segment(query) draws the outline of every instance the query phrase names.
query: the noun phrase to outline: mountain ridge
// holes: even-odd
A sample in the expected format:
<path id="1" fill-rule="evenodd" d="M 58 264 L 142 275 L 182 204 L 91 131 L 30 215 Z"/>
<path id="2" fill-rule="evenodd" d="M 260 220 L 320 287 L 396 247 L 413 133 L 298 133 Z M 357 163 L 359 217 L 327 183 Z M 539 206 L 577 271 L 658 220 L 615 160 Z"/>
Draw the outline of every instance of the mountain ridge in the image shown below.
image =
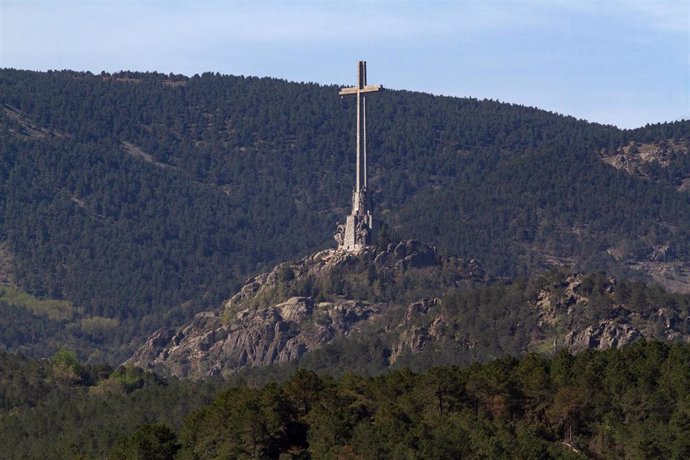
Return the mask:
<path id="1" fill-rule="evenodd" d="M 57 342 L 71 344 L 86 359 L 100 359 L 98 349 L 114 362 L 126 358 L 153 330 L 184 322 L 198 312 L 216 305 L 241 285 L 242 278 L 331 245 L 334 225 L 349 203 L 353 168 L 349 160 L 355 136 L 350 121 L 353 104 L 338 99 L 336 87 L 293 83 L 266 78 L 223 76 L 209 73 L 188 78 L 173 75 L 132 73 L 94 75 L 74 72 L 29 72 L 6 69 L 0 71 L 0 240 L 13 256 L 12 281 L 19 289 L 36 297 L 71 301 L 76 317 L 63 323 L 36 318 L 17 305 L 8 305 L 16 314 L 6 328 L 17 332 L 2 341 L 35 357 L 49 355 Z M 582 271 L 606 270 L 616 275 L 644 276 L 661 263 L 675 263 L 668 275 L 688 280 L 690 195 L 677 189 L 675 178 L 688 175 L 687 155 L 678 155 L 668 167 L 653 169 L 653 180 L 630 175 L 601 162 L 600 151 L 613 152 L 631 142 L 650 143 L 690 139 L 690 122 L 662 124 L 627 131 L 523 107 L 490 101 L 425 95 L 407 91 L 390 91 L 369 106 L 370 178 L 375 214 L 397 236 L 423 240 L 449 254 L 481 260 L 488 271 L 510 277 L 533 274 L 562 262 Z M 103 329 L 94 336 L 81 325 L 100 318 L 119 322 L 118 330 Z M 653 260 L 661 247 L 667 247 L 661 261 Z"/>

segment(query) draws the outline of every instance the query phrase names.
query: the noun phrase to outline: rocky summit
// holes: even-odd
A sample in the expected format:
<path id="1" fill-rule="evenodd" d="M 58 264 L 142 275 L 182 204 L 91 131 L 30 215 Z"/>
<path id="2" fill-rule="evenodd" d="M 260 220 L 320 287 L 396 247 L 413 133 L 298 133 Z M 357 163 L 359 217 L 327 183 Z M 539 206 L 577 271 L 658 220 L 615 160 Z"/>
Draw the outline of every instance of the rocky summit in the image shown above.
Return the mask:
<path id="1" fill-rule="evenodd" d="M 690 321 L 686 299 L 640 282 L 620 282 L 604 275 L 551 272 L 530 279 L 510 282 L 488 275 L 477 261 L 441 256 L 431 247 L 416 240 L 369 247 L 357 253 L 327 249 L 293 262 L 281 263 L 270 271 L 248 279 L 239 291 L 218 309 L 200 313 L 184 326 L 156 331 L 127 362 L 164 374 L 190 378 L 232 373 L 244 368 L 296 362 L 337 369 L 339 360 L 350 365 L 372 357 L 353 356 L 375 347 L 383 367 L 401 365 L 422 368 L 437 364 L 460 364 L 511 354 L 567 348 L 574 350 L 616 348 L 644 338 L 689 341 Z"/>
<path id="2" fill-rule="evenodd" d="M 418 289 L 422 298 L 410 304 L 410 315 L 426 313 L 438 300 L 430 300 L 422 295 L 429 290 L 417 284 L 423 282 L 435 288 L 440 279 L 436 279 L 444 267 L 452 266 L 451 279 L 442 280 L 443 285 L 456 285 L 464 280 L 485 281 L 489 279 L 477 262 L 457 259 L 441 259 L 434 248 L 417 241 L 405 241 L 397 244 L 389 244 L 384 248 L 368 247 L 356 254 L 332 249 L 321 251 L 297 261 L 279 264 L 272 270 L 249 279 L 238 292 L 219 309 L 199 313 L 187 324 L 175 329 L 161 329 L 154 333 L 128 362 L 146 368 L 152 368 L 181 377 L 198 377 L 228 372 L 249 366 L 261 366 L 294 360 L 341 337 L 356 337 L 398 309 L 397 301 Z M 395 295 L 391 293 L 402 282 L 408 283 L 408 289 Z M 410 337 L 401 337 L 403 342 L 409 341 Z"/>

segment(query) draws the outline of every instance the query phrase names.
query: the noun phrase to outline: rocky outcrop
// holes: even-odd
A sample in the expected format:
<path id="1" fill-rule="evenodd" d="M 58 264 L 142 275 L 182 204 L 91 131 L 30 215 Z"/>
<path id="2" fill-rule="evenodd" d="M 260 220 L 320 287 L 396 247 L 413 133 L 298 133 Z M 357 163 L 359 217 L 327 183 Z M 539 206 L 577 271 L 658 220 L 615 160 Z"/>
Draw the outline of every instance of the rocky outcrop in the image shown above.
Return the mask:
<path id="1" fill-rule="evenodd" d="M 165 329 L 155 332 L 128 362 L 138 366 L 153 369 L 180 377 L 198 377 L 233 371 L 245 367 L 261 366 L 295 360 L 337 338 L 361 333 L 364 328 L 381 317 L 385 308 L 384 304 L 346 298 L 342 295 L 327 295 L 328 301 L 317 301 L 313 295 L 294 296 L 281 300 L 289 290 L 310 283 L 322 284 L 329 276 L 352 277 L 370 276 L 370 267 L 374 267 L 374 275 L 394 279 L 396 275 L 410 270 L 439 265 L 435 249 L 416 241 L 404 241 L 381 250 L 369 248 L 358 254 L 334 250 L 321 251 L 298 261 L 280 264 L 271 271 L 251 278 L 217 311 L 199 313 L 189 324 L 176 329 Z M 466 274 L 483 274 L 477 263 L 466 263 Z"/>
<path id="2" fill-rule="evenodd" d="M 601 349 L 620 348 L 629 344 L 643 337 L 639 330 L 628 324 L 620 324 L 610 321 L 604 321 L 596 325 L 587 327 L 583 330 L 579 331 L 571 331 L 566 334 L 564 346 L 575 352 L 581 351 L 587 349 Z"/>
<path id="3" fill-rule="evenodd" d="M 412 240 L 408 240 L 395 244 L 389 244 L 385 250 L 378 253 L 374 260 L 377 267 L 383 267 L 392 263 L 397 270 L 405 270 L 409 268 L 420 268 L 433 265 L 435 264 L 436 250 L 420 242 Z"/>
<path id="4" fill-rule="evenodd" d="M 667 141 L 655 143 L 649 143 L 631 142 L 612 151 L 602 150 L 600 154 L 601 159 L 608 164 L 617 169 L 622 170 L 632 175 L 646 176 L 642 166 L 648 163 L 656 163 L 662 167 L 669 167 L 672 163 L 675 157 L 690 154 L 690 144 L 684 140 L 678 141 Z"/>
<path id="5" fill-rule="evenodd" d="M 534 310 L 537 321 L 537 330 L 535 335 L 546 341 L 552 340 L 558 346 L 563 346 L 576 353 L 586 349 L 599 349 L 620 348 L 638 340 L 657 339 L 690 341 L 690 337 L 681 331 L 688 330 L 684 322 L 672 308 L 661 305 L 651 305 L 647 303 L 641 308 L 620 300 L 621 296 L 617 295 L 620 287 L 616 279 L 612 277 L 605 278 L 597 286 L 596 299 L 587 291 L 592 289 L 591 279 L 582 274 L 569 274 L 560 281 L 546 286 L 540 290 L 534 305 Z M 593 303 L 608 305 L 604 308 L 591 306 Z M 587 281 L 591 286 L 585 288 Z"/>
<path id="6" fill-rule="evenodd" d="M 445 357 L 460 354 L 458 361 L 467 363 L 476 357 L 493 357 L 501 348 L 510 353 L 552 350 L 564 346 L 572 350 L 619 348 L 643 338 L 689 341 L 690 315 L 674 306 L 624 303 L 618 289 L 630 292 L 630 283 L 625 287 L 613 278 L 600 275 L 552 274 L 526 284 L 522 305 L 517 304 L 514 290 L 508 303 L 499 297 L 495 300 L 521 312 L 516 315 L 509 311 L 504 314 L 516 320 L 514 324 L 503 322 L 499 333 L 494 329 L 498 318 L 466 304 L 461 308 L 446 293 L 472 291 L 477 295 L 461 298 L 480 301 L 484 291 L 490 297 L 506 291 L 501 282 L 494 291 L 489 286 L 497 280 L 487 275 L 477 261 L 438 257 L 434 248 L 415 241 L 405 241 L 380 248 L 368 248 L 357 254 L 333 250 L 321 251 L 297 261 L 282 263 L 269 272 L 250 278 L 241 289 L 217 310 L 200 313 L 189 323 L 178 328 L 160 330 L 153 334 L 128 362 L 138 366 L 181 377 L 194 378 L 235 372 L 240 369 L 299 360 L 306 354 L 331 344 L 338 339 L 371 344 L 374 336 L 389 364 L 407 363 L 422 351 L 443 353 Z M 479 321 L 464 315 L 469 313 L 483 318 Z M 514 342 L 512 336 L 524 337 Z"/>
<path id="7" fill-rule="evenodd" d="M 361 325 L 380 316 L 381 310 L 379 306 L 348 300 L 334 303 L 324 302 L 315 305 L 313 297 L 294 297 L 273 306 L 256 310 L 242 310 L 232 322 L 223 322 L 219 313 L 205 312 L 198 314 L 188 325 L 178 329 L 160 330 L 153 334 L 129 361 L 135 365 L 164 371 L 179 377 L 197 377 L 216 374 L 226 370 L 235 370 L 245 367 L 254 367 L 290 361 L 300 358 L 307 351 L 315 349 L 339 336 L 345 336 L 358 330 Z"/>
<path id="8" fill-rule="evenodd" d="M 544 287 L 539 293 L 535 305 L 537 308 L 537 313 L 540 326 L 549 325 L 553 326 L 557 324 L 563 315 L 572 315 L 580 307 L 586 304 L 589 299 L 578 292 L 582 282 L 581 276 L 576 274 L 570 274 L 562 282 Z M 615 281 L 610 280 L 611 284 Z"/>
<path id="9" fill-rule="evenodd" d="M 439 326 L 443 321 L 442 315 L 438 315 L 438 311 L 441 301 L 437 299 L 424 299 L 413 303 L 408 306 L 405 313 L 404 321 L 397 325 L 398 339 L 392 343 L 390 361 L 393 365 L 402 353 L 417 353 L 424 349 L 428 344 L 437 341 L 441 339 L 443 334 Z"/>

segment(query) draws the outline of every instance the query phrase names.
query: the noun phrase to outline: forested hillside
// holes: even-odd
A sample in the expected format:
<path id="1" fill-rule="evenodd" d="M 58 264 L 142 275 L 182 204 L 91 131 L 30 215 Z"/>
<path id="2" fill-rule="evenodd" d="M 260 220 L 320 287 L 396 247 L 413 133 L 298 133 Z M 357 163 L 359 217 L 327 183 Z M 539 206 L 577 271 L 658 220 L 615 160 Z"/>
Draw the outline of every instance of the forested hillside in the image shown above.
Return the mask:
<path id="1" fill-rule="evenodd" d="M 519 359 L 510 357 L 467 368 L 437 367 L 419 374 L 403 369 L 367 378 L 350 373 L 334 378 L 303 369 L 281 375 L 278 381 L 268 383 L 258 375 L 245 375 L 246 380 L 164 381 L 137 369 L 82 366 L 68 353 L 62 352 L 49 361 L 34 362 L 0 352 L 0 456 L 7 459 L 120 458 L 202 459 L 211 458 L 415 458 L 434 459 L 457 458 L 688 458 L 690 454 L 690 345 L 640 342 L 622 350 L 590 351 L 573 356 L 562 350 L 549 358 L 531 353 Z"/>
<path id="2" fill-rule="evenodd" d="M 190 77 L 145 73 L 93 74 L 66 71 L 41 73 L 4 69 L 0 73 L 0 280 L 10 287 L 0 299 L 7 314 L 0 343 L 9 349 L 47 356 L 66 343 L 91 359 L 120 360 L 157 327 L 175 325 L 229 296 L 249 274 L 332 244 L 331 234 L 349 206 L 354 159 L 353 103 L 337 97 L 337 87 L 212 74 Z M 668 165 L 656 167 L 654 179 L 628 174 L 601 161 L 602 152 L 614 152 L 633 141 L 650 143 L 690 139 L 690 121 L 624 131 L 534 109 L 488 101 L 442 97 L 404 91 L 388 91 L 369 103 L 369 157 L 375 216 L 387 222 L 391 233 L 424 240 L 446 253 L 479 259 L 489 272 L 509 276 L 533 272 L 557 261 L 586 269 L 628 272 L 630 263 L 690 261 L 690 193 L 678 189 L 678 182 L 690 173 L 686 154 L 677 153 Z M 62 300 L 58 309 L 44 298 Z"/>

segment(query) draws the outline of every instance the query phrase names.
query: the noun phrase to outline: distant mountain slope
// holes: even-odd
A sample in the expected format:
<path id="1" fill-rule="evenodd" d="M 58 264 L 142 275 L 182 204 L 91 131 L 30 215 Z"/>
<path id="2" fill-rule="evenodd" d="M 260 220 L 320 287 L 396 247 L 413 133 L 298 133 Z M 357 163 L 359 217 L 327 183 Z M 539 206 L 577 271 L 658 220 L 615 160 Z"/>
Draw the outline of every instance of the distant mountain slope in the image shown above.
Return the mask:
<path id="1" fill-rule="evenodd" d="M 335 224 L 348 207 L 352 183 L 354 134 L 352 102 L 337 97 L 337 87 L 211 74 L 191 77 L 129 72 L 114 75 L 71 72 L 32 72 L 7 69 L 0 71 L 0 238 L 12 258 L 12 281 L 28 293 L 72 301 L 75 315 L 45 328 L 56 331 L 51 344 L 72 336 L 81 351 L 103 350 L 106 357 L 123 357 L 150 332 L 161 326 L 176 324 L 229 295 L 246 275 L 330 245 Z M 671 263 L 683 289 L 685 264 L 690 258 L 690 193 L 679 190 L 674 182 L 629 175 L 601 161 L 601 150 L 613 152 L 631 142 L 686 142 L 690 137 L 690 121 L 624 131 L 530 108 L 489 101 L 441 97 L 404 91 L 389 91 L 369 104 L 370 173 L 375 215 L 389 223 L 389 232 L 434 243 L 447 253 L 480 259 L 489 272 L 510 276 L 542 269 L 558 261 L 589 269 L 625 272 L 637 267 L 649 271 Z M 19 307 L 14 323 L 28 337 L 36 336 L 32 321 Z M 118 328 L 83 328 L 100 317 L 118 321 Z M 46 353 L 46 339 L 40 333 L 25 352 Z"/>

